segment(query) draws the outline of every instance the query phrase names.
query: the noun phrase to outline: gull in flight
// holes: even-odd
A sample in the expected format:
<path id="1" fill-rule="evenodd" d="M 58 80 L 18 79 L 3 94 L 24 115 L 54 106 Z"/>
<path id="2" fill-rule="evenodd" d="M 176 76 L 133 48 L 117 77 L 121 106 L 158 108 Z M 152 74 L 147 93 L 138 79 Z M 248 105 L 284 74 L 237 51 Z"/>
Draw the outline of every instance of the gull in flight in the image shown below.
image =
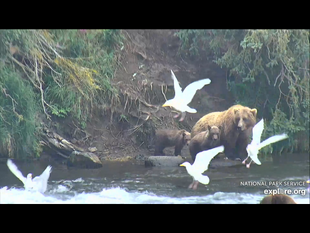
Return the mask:
<path id="1" fill-rule="evenodd" d="M 13 160 L 8 159 L 7 164 L 8 167 L 13 174 L 20 180 L 21 180 L 24 185 L 26 191 L 27 190 L 40 191 L 38 192 L 43 193 L 46 191 L 47 187 L 47 182 L 49 178 L 51 171 L 52 166 L 47 166 L 47 167 L 41 175 L 36 177 L 33 179 L 32 180 L 32 175 L 30 172 L 27 176 L 27 178 L 26 179 L 18 169 L 16 165 L 11 161 Z"/>
<path id="2" fill-rule="evenodd" d="M 197 81 L 194 82 L 190 84 L 185 88 L 183 92 L 182 93 L 182 89 L 179 84 L 179 83 L 172 70 L 171 69 L 171 74 L 174 84 L 174 88 L 175 94 L 174 98 L 166 101 L 162 106 L 165 107 L 169 106 L 181 112 L 182 116 L 181 115 L 180 121 L 183 121 L 187 112 L 192 113 L 197 113 L 196 109 L 191 108 L 187 106 L 192 100 L 196 92 L 196 91 L 201 89 L 206 85 L 211 83 L 211 79 L 204 79 Z M 178 114 L 173 117 L 176 118 L 180 116 L 180 114 Z"/>
<path id="3" fill-rule="evenodd" d="M 192 166 L 189 162 L 185 162 L 180 165 L 181 166 L 185 166 L 187 171 L 189 175 L 193 177 L 193 182 L 189 185 L 188 189 L 197 189 L 198 184 L 199 182 L 205 185 L 207 185 L 210 181 L 208 176 L 205 176 L 201 174 L 209 169 L 208 168 L 208 167 L 211 160 L 219 153 L 224 151 L 224 146 L 220 146 L 215 148 L 208 150 L 203 151 L 197 154 L 196 158 Z"/>
<path id="4" fill-rule="evenodd" d="M 246 164 L 246 167 L 249 168 L 252 161 L 254 161 L 256 164 L 261 165 L 261 163 L 258 158 L 257 156 L 260 149 L 268 145 L 285 139 L 289 136 L 286 134 L 277 135 L 270 137 L 262 142 L 261 141 L 261 137 L 264 127 L 264 120 L 262 119 L 253 127 L 252 132 L 252 143 L 248 144 L 246 149 L 248 154 L 247 158 L 241 163 L 245 164 L 246 160 L 250 157 L 251 159 L 250 163 Z"/>

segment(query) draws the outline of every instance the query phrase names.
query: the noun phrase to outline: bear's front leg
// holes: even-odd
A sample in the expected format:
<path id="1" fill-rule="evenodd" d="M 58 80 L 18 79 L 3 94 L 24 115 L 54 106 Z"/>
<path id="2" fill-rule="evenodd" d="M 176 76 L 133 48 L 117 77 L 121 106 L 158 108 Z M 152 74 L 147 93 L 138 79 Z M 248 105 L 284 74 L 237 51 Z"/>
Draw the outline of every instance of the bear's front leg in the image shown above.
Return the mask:
<path id="1" fill-rule="evenodd" d="M 183 138 L 183 134 L 178 140 L 178 141 L 175 147 L 175 154 L 174 152 L 175 156 L 176 156 L 180 155 L 181 157 L 181 151 L 184 145 L 183 142 L 184 144 Z"/>
<path id="2" fill-rule="evenodd" d="M 237 154 L 236 156 L 237 152 L 236 154 L 236 149 L 229 146 L 225 146 L 225 150 L 224 152 L 225 156 L 229 159 L 234 160 L 238 159 Z"/>
<path id="3" fill-rule="evenodd" d="M 175 148 L 175 154 L 174 152 L 175 156 L 176 156 L 180 155 L 181 157 L 181 149 L 183 148 L 179 148 L 181 147 L 177 145 Z"/>
<path id="4" fill-rule="evenodd" d="M 238 147 L 236 150 L 236 159 L 240 160 L 244 160 L 247 156 L 247 152 L 246 149 L 245 149 Z"/>
<path id="5" fill-rule="evenodd" d="M 242 133 L 244 134 L 240 134 L 236 143 L 236 158 L 240 158 L 238 159 L 243 160 L 248 156 L 246 149 L 247 145 L 251 142 L 250 141 L 246 134 Z"/>

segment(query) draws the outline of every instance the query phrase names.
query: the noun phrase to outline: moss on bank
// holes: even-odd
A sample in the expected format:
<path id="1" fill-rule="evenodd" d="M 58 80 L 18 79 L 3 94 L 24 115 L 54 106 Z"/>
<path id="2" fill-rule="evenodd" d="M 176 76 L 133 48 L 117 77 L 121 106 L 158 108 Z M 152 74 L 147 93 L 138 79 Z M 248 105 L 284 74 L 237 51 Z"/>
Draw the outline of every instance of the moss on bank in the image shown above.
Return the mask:
<path id="1" fill-rule="evenodd" d="M 113 98 L 117 98 L 119 92 L 112 85 L 110 80 L 113 78 L 117 65 L 118 53 L 121 49 L 123 39 L 119 30 L 0 30 L 0 51 L 1 63 L 0 86 L 1 90 L 0 101 L 1 105 L 0 112 L 0 123 L 1 131 L 0 136 L 1 146 L 0 153 L 4 156 L 17 157 L 38 156 L 40 151 L 39 146 L 39 122 L 43 121 L 41 112 L 49 121 L 53 117 L 68 117 L 75 121 L 81 128 L 85 128 L 93 106 L 98 105 L 108 106 Z"/>

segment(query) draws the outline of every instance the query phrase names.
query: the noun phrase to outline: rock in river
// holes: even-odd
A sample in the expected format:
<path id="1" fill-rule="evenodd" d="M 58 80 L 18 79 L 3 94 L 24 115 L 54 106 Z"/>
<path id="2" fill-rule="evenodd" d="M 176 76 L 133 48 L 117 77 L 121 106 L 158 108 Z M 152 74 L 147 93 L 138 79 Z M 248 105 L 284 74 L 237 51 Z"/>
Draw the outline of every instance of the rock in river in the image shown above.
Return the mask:
<path id="1" fill-rule="evenodd" d="M 149 156 L 149 157 L 145 159 L 145 165 L 146 167 L 157 166 L 176 167 L 178 166 L 185 161 L 181 156 Z"/>
<path id="2" fill-rule="evenodd" d="M 144 156 L 145 164 L 146 167 L 158 166 L 167 167 L 177 167 L 182 163 L 186 161 L 192 162 L 191 158 L 186 159 L 180 156 L 148 156 L 150 157 Z M 209 168 L 214 169 L 225 167 L 245 166 L 240 162 L 242 161 L 235 161 L 228 159 L 218 158 L 220 159 L 213 159 L 210 163 Z"/>
<path id="3" fill-rule="evenodd" d="M 220 159 L 212 159 L 212 160 L 209 165 L 209 168 L 214 168 L 231 167 L 240 166 L 244 166 L 241 161 L 237 161 L 228 159 L 224 159 L 218 158 Z"/>

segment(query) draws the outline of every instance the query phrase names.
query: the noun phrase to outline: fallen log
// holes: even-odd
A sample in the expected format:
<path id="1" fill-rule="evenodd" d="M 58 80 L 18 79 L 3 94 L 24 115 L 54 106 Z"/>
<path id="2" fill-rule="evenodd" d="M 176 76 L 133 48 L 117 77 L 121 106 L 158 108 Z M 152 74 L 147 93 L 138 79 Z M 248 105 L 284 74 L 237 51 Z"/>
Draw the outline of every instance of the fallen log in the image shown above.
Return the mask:
<path id="1" fill-rule="evenodd" d="M 83 152 L 73 151 L 67 161 L 67 165 L 68 167 L 87 168 L 98 168 L 102 167 L 102 164 L 100 160 L 94 153 L 90 152 Z"/>
<path id="2" fill-rule="evenodd" d="M 41 145 L 43 145 L 43 151 L 46 151 L 46 154 L 53 156 L 61 156 L 62 160 L 66 160 L 68 167 L 87 168 L 98 168 L 103 166 L 100 160 L 97 155 L 91 152 L 87 152 L 83 149 L 72 143 L 56 133 L 51 131 L 47 127 L 43 127 L 43 133 L 42 138 Z"/>

